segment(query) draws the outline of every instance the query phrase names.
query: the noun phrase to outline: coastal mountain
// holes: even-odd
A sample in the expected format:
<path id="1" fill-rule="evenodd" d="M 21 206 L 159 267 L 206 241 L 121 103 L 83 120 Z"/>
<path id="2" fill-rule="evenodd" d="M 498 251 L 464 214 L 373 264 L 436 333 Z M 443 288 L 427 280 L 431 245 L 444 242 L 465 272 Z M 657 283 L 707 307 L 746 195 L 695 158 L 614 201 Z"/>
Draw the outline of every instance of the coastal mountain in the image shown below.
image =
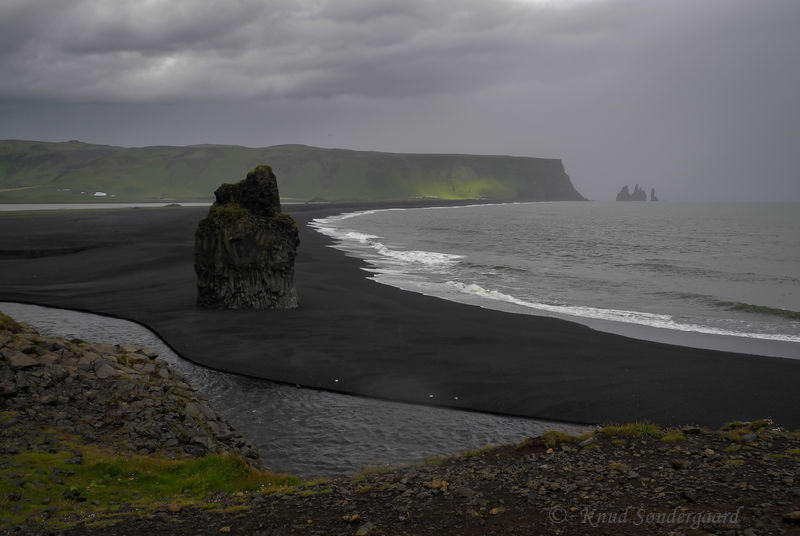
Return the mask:
<path id="1" fill-rule="evenodd" d="M 560 160 L 524 157 L 445 154 L 409 154 L 328 149 L 301 145 L 281 145 L 263 148 L 224 145 L 160 146 L 133 148 L 88 144 L 76 141 L 56 143 L 31 141 L 0 140 L 0 202 L 175 201 L 211 201 L 210 193 L 222 182 L 232 180 L 263 162 L 275 169 L 283 199 L 287 201 L 377 201 L 427 198 L 448 199 L 489 199 L 503 201 L 584 200 L 572 184 Z"/>

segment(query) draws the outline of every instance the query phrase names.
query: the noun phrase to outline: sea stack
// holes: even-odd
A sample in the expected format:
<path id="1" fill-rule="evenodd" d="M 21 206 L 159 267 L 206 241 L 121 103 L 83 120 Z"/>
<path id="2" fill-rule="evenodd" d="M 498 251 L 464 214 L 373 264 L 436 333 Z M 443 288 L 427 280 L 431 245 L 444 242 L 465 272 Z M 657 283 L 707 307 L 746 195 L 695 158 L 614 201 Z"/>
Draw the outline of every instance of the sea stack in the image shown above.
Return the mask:
<path id="1" fill-rule="evenodd" d="M 198 292 L 197 307 L 213 309 L 291 309 L 299 306 L 293 281 L 294 265 L 299 239 L 297 225 L 292 217 L 282 212 L 276 177 L 270 166 L 260 165 L 247 174 L 245 179 L 235 184 L 222 184 L 215 192 L 216 201 L 212 206 L 207 217 L 199 222 L 195 236 L 194 261 Z"/>
<path id="2" fill-rule="evenodd" d="M 629 188 L 626 184 L 617 195 L 616 200 L 619 201 L 647 201 L 647 196 L 645 190 L 636 184 L 633 192 L 629 192 Z"/>

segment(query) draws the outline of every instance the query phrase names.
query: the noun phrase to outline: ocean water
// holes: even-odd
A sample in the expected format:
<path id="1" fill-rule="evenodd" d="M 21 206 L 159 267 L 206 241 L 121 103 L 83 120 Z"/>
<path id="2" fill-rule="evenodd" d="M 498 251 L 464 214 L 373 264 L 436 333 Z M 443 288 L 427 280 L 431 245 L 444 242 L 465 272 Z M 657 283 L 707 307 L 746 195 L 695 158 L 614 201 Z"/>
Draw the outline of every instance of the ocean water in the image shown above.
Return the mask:
<path id="1" fill-rule="evenodd" d="M 484 307 L 521 313 L 555 316 L 596 326 L 637 326 L 690 334 L 704 334 L 783 344 L 785 357 L 800 357 L 800 203 L 742 204 L 578 202 L 540 202 L 453 207 L 377 210 L 343 214 L 316 220 L 310 225 L 335 239 L 338 248 L 367 261 L 374 280 L 408 290 Z"/>

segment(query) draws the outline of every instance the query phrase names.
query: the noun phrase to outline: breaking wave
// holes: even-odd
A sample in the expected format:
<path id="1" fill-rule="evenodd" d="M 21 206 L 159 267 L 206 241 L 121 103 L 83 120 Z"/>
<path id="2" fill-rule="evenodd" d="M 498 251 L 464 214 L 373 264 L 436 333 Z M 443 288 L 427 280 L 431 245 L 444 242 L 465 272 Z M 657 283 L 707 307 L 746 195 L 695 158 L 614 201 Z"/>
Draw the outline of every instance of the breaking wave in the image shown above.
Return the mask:
<path id="1" fill-rule="evenodd" d="M 398 263 L 407 264 L 423 265 L 429 267 L 444 267 L 458 262 L 464 255 L 418 250 L 407 250 L 396 248 L 392 248 L 380 241 L 380 236 L 344 229 L 335 228 L 335 224 L 347 219 L 361 215 L 372 214 L 379 210 L 371 210 L 344 214 L 327 218 L 315 219 L 309 225 L 321 233 L 334 239 L 341 243 L 353 245 L 354 243 L 362 248 L 370 250 L 384 259 L 390 259 Z M 401 209 L 386 209 L 390 210 L 403 210 Z"/>
<path id="2" fill-rule="evenodd" d="M 671 315 L 622 310 L 598 308 L 587 306 L 573 306 L 548 304 L 526 300 L 507 294 L 484 288 L 476 284 L 468 284 L 456 281 L 447 281 L 444 285 L 448 288 L 462 293 L 476 296 L 486 299 L 508 303 L 529 309 L 561 315 L 629 323 L 658 328 L 718 335 L 723 335 L 800 343 L 800 337 L 791 335 L 760 333 L 748 333 L 705 326 L 676 322 Z"/>

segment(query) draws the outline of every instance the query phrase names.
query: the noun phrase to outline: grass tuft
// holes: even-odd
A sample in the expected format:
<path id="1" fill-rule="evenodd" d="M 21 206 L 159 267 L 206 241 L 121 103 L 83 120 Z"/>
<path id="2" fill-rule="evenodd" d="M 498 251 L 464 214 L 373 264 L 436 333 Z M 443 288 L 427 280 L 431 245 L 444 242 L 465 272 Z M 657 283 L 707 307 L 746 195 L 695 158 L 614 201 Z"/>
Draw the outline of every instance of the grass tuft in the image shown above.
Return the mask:
<path id="1" fill-rule="evenodd" d="M 800 458 L 800 448 L 792 448 L 786 450 L 786 454 L 790 456 L 797 458 L 795 459 Z"/>
<path id="2" fill-rule="evenodd" d="M 490 452 L 499 448 L 499 447 L 490 445 L 485 447 L 474 449 L 468 449 L 461 452 L 459 456 L 468 458 L 482 455 Z"/>
<path id="3" fill-rule="evenodd" d="M 748 442 L 757 439 L 762 439 L 772 434 L 771 428 L 773 425 L 772 421 L 765 419 L 750 422 L 734 421 L 724 426 L 719 434 L 720 438 L 731 441 L 743 441 Z"/>
<path id="4" fill-rule="evenodd" d="M 565 432 L 556 430 L 552 430 L 540 435 L 541 439 L 548 448 L 555 448 L 562 444 L 570 444 L 579 442 L 580 438 L 571 435 Z"/>
<path id="5" fill-rule="evenodd" d="M 611 425 L 603 426 L 598 432 L 604 436 L 611 437 L 638 438 L 645 438 L 649 437 L 660 438 L 665 435 L 664 430 L 653 424 L 644 422 L 642 423 L 633 423 L 622 425 Z"/>
<path id="6" fill-rule="evenodd" d="M 20 333 L 24 328 L 11 317 L 1 312 L 0 313 L 0 330 L 5 330 L 10 331 L 14 333 Z"/>
<path id="7" fill-rule="evenodd" d="M 669 429 L 661 436 L 660 441 L 668 443 L 673 443 L 686 440 L 684 433 L 678 429 Z"/>
<path id="8" fill-rule="evenodd" d="M 446 456 L 433 455 L 427 457 L 423 459 L 422 464 L 424 466 L 436 466 L 441 465 L 444 461 L 448 459 Z"/>
<path id="9" fill-rule="evenodd" d="M 376 466 L 374 467 L 367 467 L 358 473 L 353 476 L 351 480 L 354 483 L 363 482 L 368 476 L 384 474 L 394 471 L 393 467 L 389 466 Z"/>

